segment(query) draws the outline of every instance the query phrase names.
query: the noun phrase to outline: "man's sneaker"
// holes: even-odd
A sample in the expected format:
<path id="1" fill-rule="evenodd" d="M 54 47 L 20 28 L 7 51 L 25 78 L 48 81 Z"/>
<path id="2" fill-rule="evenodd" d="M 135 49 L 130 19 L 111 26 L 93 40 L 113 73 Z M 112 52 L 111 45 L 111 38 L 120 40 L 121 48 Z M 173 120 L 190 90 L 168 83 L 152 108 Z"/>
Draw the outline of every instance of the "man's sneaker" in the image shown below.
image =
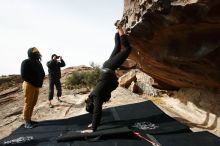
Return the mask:
<path id="1" fill-rule="evenodd" d="M 30 129 L 34 128 L 33 124 L 30 123 L 32 122 L 29 122 L 25 123 L 25 124 L 24 128 L 29 129 Z"/>
<path id="2" fill-rule="evenodd" d="M 60 98 L 58 98 L 56 99 L 60 102 L 64 102 L 61 100 L 60 99 Z"/>
<path id="3" fill-rule="evenodd" d="M 49 104 L 50 109 L 51 108 L 53 108 L 55 107 L 51 104 Z"/>

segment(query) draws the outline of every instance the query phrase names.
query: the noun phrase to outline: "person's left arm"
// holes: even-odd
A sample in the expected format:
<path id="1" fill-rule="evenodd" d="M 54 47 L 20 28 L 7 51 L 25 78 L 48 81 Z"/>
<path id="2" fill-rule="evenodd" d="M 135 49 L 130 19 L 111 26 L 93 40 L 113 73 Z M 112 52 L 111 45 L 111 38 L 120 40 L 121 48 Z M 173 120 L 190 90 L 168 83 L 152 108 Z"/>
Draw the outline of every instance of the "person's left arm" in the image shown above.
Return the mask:
<path id="1" fill-rule="evenodd" d="M 64 60 L 63 60 L 61 56 L 60 55 L 60 60 L 59 65 L 60 67 L 64 67 L 66 65 Z"/>

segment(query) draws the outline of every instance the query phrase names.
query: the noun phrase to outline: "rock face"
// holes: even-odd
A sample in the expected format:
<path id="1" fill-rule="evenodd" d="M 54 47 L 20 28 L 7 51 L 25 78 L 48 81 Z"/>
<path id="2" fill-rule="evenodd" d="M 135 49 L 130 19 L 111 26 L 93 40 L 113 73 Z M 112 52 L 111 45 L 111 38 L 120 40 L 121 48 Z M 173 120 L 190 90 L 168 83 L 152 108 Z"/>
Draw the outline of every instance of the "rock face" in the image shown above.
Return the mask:
<path id="1" fill-rule="evenodd" d="M 220 11 L 220 0 L 124 0 L 124 12 L 122 20 L 125 22 L 124 26 L 129 36 L 130 43 L 133 48 L 130 58 L 135 61 L 141 70 L 153 77 L 164 88 L 180 88 L 184 87 L 203 88 L 215 88 L 220 89 Z"/>

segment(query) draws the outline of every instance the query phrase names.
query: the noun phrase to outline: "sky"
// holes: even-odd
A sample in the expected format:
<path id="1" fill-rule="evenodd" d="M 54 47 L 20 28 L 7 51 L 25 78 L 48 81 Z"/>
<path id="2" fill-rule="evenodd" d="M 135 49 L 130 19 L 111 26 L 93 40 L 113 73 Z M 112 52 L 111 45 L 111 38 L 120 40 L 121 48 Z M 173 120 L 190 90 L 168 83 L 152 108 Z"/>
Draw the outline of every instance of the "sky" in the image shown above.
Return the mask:
<path id="1" fill-rule="evenodd" d="M 117 20 L 122 18 L 123 12 L 123 0 L 0 0 L 0 75 L 20 74 L 20 67 L 23 60 L 27 58 L 27 50 L 32 47 L 37 47 L 42 55 L 42 64 L 46 74 L 48 73 L 46 63 L 51 59 L 51 55 L 54 53 L 63 57 L 67 67 L 82 65 L 89 65 L 92 61 L 96 64 L 101 65 L 109 57 L 114 45 L 114 37 L 115 31 L 114 22 Z"/>

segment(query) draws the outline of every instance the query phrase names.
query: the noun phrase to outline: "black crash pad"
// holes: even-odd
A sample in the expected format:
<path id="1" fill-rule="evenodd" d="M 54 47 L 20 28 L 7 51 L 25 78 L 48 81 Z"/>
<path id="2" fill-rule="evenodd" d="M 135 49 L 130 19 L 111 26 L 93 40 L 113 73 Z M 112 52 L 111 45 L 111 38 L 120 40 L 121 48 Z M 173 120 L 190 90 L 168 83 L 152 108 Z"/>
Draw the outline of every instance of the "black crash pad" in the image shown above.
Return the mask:
<path id="1" fill-rule="evenodd" d="M 155 135 L 154 137 L 161 145 L 166 146 L 220 146 L 220 138 L 208 132 L 204 131 L 203 132 L 181 133 L 176 134 L 162 135 Z"/>
<path id="2" fill-rule="evenodd" d="M 194 144 L 202 146 L 206 144 L 209 146 L 217 146 L 218 144 L 219 138 L 211 134 L 206 132 L 198 133 L 194 133 L 190 131 L 188 127 L 180 123 L 167 115 L 162 111 L 155 105 L 150 101 L 145 102 L 127 105 L 104 109 L 101 124 L 98 128 L 97 133 L 92 133 L 98 135 L 91 135 L 91 140 L 89 135 L 82 135 L 82 139 L 75 139 L 72 137 L 77 131 L 86 129 L 87 125 L 91 122 L 91 114 L 86 114 L 66 119 L 43 121 L 41 121 L 37 127 L 33 129 L 24 129 L 23 126 L 19 127 L 8 136 L 0 141 L 0 145 L 4 145 L 3 144 L 16 146 L 20 145 L 24 146 L 28 145 L 33 146 L 79 146 L 97 146 L 106 145 L 104 146 L 121 145 L 131 146 L 134 145 L 140 146 L 144 145 L 147 146 L 151 146 L 151 144 L 145 140 L 134 135 L 133 132 L 137 132 L 144 136 L 149 135 L 155 139 L 164 146 L 175 146 L 173 145 L 183 146 L 180 144 L 185 144 L 184 141 L 188 141 L 188 145 L 190 146 Z M 22 138 L 25 140 L 18 143 L 9 143 L 16 139 Z M 64 138 L 67 137 L 63 142 L 58 142 L 59 138 Z M 31 139 L 26 139 L 31 137 Z"/>
<path id="3" fill-rule="evenodd" d="M 61 142 L 75 140 L 93 140 L 95 139 L 96 141 L 100 139 L 102 135 L 102 139 L 104 135 L 104 137 L 110 136 L 111 138 L 113 134 L 116 138 L 117 136 L 119 137 L 124 134 L 127 134 L 132 131 L 127 127 L 116 127 L 118 128 L 111 129 L 107 129 L 101 130 L 91 133 L 82 133 L 79 131 L 73 131 L 69 132 L 66 134 L 62 136 L 58 137 L 57 141 Z"/>
<path id="4" fill-rule="evenodd" d="M 189 128 L 186 126 L 180 123 L 167 115 L 155 105 L 150 101 L 146 101 L 148 102 L 137 103 L 139 104 L 133 104 L 122 106 L 114 107 L 107 109 L 103 110 L 103 116 L 102 125 L 98 127 L 97 131 L 93 133 L 81 133 L 78 131 L 72 131 L 65 133 L 57 139 L 59 140 L 57 141 L 67 141 L 83 139 L 91 137 L 108 135 L 113 134 L 120 134 L 132 131 L 142 131 L 151 134 L 162 134 L 173 133 L 186 132 L 190 132 Z M 128 128 L 124 127 L 129 127 L 129 130 Z"/>
<path id="5" fill-rule="evenodd" d="M 137 137 L 129 138 L 130 139 L 122 138 L 124 139 L 117 138 L 105 139 L 94 142 L 90 141 L 85 141 L 87 140 L 81 141 L 73 141 L 71 146 L 116 146 L 114 145 L 121 146 L 153 146 L 151 142 L 158 144 L 158 146 L 219 146 L 220 144 L 220 138 L 208 132 L 204 131 L 205 132 L 198 132 L 172 134 L 162 135 L 155 135 L 148 137 L 146 135 L 146 139 L 141 138 Z M 64 143 L 59 143 L 62 144 L 66 144 Z"/>

